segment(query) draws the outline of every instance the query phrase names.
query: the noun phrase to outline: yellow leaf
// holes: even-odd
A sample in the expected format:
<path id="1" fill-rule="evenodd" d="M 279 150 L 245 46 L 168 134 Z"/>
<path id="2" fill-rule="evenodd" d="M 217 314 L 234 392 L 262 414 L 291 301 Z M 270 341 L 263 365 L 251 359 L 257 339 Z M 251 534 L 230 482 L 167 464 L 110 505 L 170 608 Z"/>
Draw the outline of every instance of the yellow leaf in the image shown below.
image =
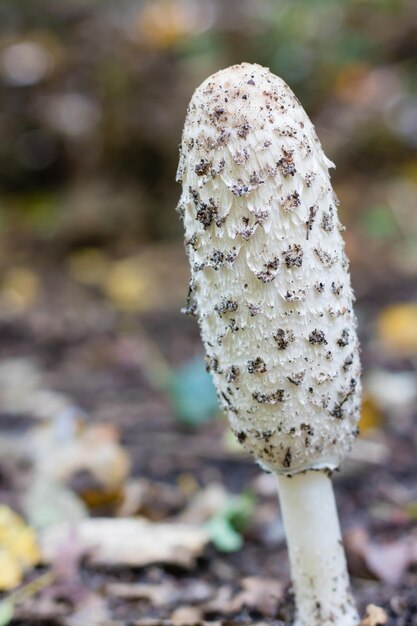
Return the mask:
<path id="1" fill-rule="evenodd" d="M 411 303 L 404 303 L 387 307 L 379 316 L 377 323 L 377 330 L 379 339 L 386 348 L 393 352 L 400 353 L 404 355 L 413 356 L 417 355 L 417 304 Z"/>
<path id="2" fill-rule="evenodd" d="M 362 403 L 361 418 L 360 416 L 359 427 L 360 431 L 363 432 L 370 429 L 380 428 L 382 423 L 383 417 L 381 412 L 378 407 L 372 399 L 371 397 L 365 396 Z"/>
<path id="3" fill-rule="evenodd" d="M 86 506 L 91 510 L 104 507 L 112 510 L 117 507 L 120 506 L 123 500 L 123 493 L 121 489 L 90 489 L 81 491 L 79 494 Z"/>
<path id="4" fill-rule="evenodd" d="M 2 299 L 9 308 L 19 311 L 24 310 L 33 305 L 37 298 L 39 291 L 39 278 L 33 271 L 23 267 L 13 267 L 4 276 L 1 294 Z"/>
<path id="5" fill-rule="evenodd" d="M 105 281 L 104 290 L 107 296 L 117 308 L 129 311 L 134 311 L 145 310 L 149 308 L 149 298 L 150 284 L 143 270 L 139 265 L 137 259 L 133 258 L 116 262 L 110 268 Z"/>
<path id="6" fill-rule="evenodd" d="M 182 494 L 188 497 L 196 493 L 199 489 L 199 485 L 195 478 L 193 474 L 189 473 L 183 473 L 179 475 L 177 481 L 177 485 L 181 493 Z"/>
<path id="7" fill-rule="evenodd" d="M 0 548 L 0 591 L 10 591 L 20 584 L 22 579 L 22 570 L 19 561 L 13 554 L 6 550 Z"/>
<path id="8" fill-rule="evenodd" d="M 140 39 L 144 41 L 153 48 L 168 48 L 174 45 L 188 35 L 192 21 L 186 10 L 186 5 L 178 0 L 152 0 L 152 2 L 147 2 L 139 15 L 139 20 L 134 30 Z"/>
<path id="9" fill-rule="evenodd" d="M 34 530 L 25 524 L 23 520 L 7 506 L 1 504 L 0 509 L 0 590 L 8 590 L 18 585 L 21 581 L 25 570 L 36 565 L 39 561 L 40 555 Z"/>
<path id="10" fill-rule="evenodd" d="M 89 286 L 101 286 L 105 282 L 109 266 L 109 261 L 101 251 L 93 248 L 78 251 L 69 257 L 68 264 L 69 273 L 73 279 L 82 284 Z"/>

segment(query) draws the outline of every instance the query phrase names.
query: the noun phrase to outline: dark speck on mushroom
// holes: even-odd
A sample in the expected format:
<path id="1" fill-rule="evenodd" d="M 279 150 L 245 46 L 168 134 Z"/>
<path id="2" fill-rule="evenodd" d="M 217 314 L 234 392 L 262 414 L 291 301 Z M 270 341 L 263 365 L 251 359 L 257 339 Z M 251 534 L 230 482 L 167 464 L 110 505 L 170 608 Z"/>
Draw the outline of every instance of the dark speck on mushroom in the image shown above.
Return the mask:
<path id="1" fill-rule="evenodd" d="M 346 347 L 349 343 L 349 331 L 346 329 L 344 329 L 341 334 L 340 338 L 337 341 L 338 346 L 342 347 Z"/>
<path id="2" fill-rule="evenodd" d="M 298 244 L 291 244 L 287 250 L 282 253 L 287 268 L 297 267 L 301 267 L 303 258 L 303 252 L 301 248 Z"/>
<path id="3" fill-rule="evenodd" d="M 320 330 L 314 329 L 310 334 L 308 339 L 310 344 L 315 345 L 327 345 L 327 340 L 326 340 L 324 332 Z"/>
<path id="4" fill-rule="evenodd" d="M 278 329 L 273 336 L 279 350 L 285 350 L 288 346 L 290 342 L 294 341 L 294 336 L 291 330 Z"/>
<path id="5" fill-rule="evenodd" d="M 194 170 L 198 176 L 202 176 L 206 174 L 210 170 L 211 164 L 211 163 L 203 159 L 201 159 L 195 166 Z"/>
<path id="6" fill-rule="evenodd" d="M 264 373 L 268 370 L 267 369 L 265 362 L 261 357 L 257 357 L 254 359 L 252 359 L 247 362 L 247 367 L 248 371 L 250 374 L 259 373 Z"/>

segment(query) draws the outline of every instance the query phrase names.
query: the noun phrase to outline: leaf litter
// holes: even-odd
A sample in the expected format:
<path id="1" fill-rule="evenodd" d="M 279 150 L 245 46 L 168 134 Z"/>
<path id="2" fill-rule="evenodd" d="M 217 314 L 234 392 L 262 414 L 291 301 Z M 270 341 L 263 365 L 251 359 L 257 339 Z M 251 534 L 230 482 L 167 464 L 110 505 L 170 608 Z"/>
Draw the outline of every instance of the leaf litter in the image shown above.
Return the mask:
<path id="1" fill-rule="evenodd" d="M 0 364 L 0 492 L 25 519 L 27 528 L 37 537 L 45 565 L 28 564 L 19 573 L 22 594 L 17 597 L 10 582 L 0 605 L 0 617 L 4 624 L 53 624 L 75 626 L 101 622 L 117 626 L 197 623 L 270 623 L 281 626 L 293 619 L 287 562 L 273 481 L 259 472 L 250 459 L 229 444 L 222 419 L 206 419 L 194 424 L 176 419 L 174 400 L 166 390 L 166 380 L 195 356 L 195 331 L 172 313 L 140 318 L 140 337 L 145 337 L 146 350 L 132 328 L 136 323 L 125 305 L 112 317 L 97 295 L 82 293 L 84 312 L 70 326 L 39 323 L 39 309 L 27 308 L 25 322 L 35 334 L 33 339 L 16 339 L 16 357 L 6 354 Z M 384 344 L 388 356 L 371 361 L 369 383 L 365 390 L 374 414 L 363 422 L 366 432 L 350 464 L 335 478 L 355 594 L 364 618 L 361 626 L 377 626 L 386 615 L 391 626 L 413 626 L 417 623 L 415 514 L 417 468 L 415 464 L 415 386 L 402 334 L 400 354 L 391 349 L 400 331 L 389 329 L 393 319 L 411 317 L 413 310 L 388 315 L 376 331 L 388 334 Z M 49 576 L 45 586 L 25 595 L 24 589 L 44 573 Z M 21 355 L 33 352 L 31 341 L 36 342 L 39 361 Z M 165 383 L 159 386 L 155 379 L 163 369 Z M 199 394 L 197 380 L 190 407 Z M 389 364 L 402 358 L 397 368 Z M 108 333 L 117 328 L 117 339 Z M 250 486 L 250 498 L 243 493 Z"/>

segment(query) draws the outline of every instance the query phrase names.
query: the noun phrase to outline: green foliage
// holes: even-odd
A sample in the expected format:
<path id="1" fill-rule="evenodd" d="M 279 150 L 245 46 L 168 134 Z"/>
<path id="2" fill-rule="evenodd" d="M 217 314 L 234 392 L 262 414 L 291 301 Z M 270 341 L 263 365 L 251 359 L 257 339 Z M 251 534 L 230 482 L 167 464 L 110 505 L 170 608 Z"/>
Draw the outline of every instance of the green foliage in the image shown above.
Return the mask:
<path id="1" fill-rule="evenodd" d="M 372 206 L 364 213 L 362 221 L 363 226 L 367 234 L 374 238 L 381 239 L 389 239 L 398 233 L 398 227 L 391 209 L 386 206 Z"/>
<path id="2" fill-rule="evenodd" d="M 216 513 L 209 521 L 206 526 L 213 542 L 217 549 L 222 552 L 233 552 L 239 550 L 243 545 L 243 540 L 242 533 L 248 526 L 254 512 L 255 506 L 255 499 L 253 494 L 246 492 L 239 496 L 231 497 L 223 509 Z"/>
<path id="3" fill-rule="evenodd" d="M 12 601 L 5 599 L 0 602 L 0 626 L 6 626 L 10 623 L 13 618 L 14 610 L 14 606 Z"/>

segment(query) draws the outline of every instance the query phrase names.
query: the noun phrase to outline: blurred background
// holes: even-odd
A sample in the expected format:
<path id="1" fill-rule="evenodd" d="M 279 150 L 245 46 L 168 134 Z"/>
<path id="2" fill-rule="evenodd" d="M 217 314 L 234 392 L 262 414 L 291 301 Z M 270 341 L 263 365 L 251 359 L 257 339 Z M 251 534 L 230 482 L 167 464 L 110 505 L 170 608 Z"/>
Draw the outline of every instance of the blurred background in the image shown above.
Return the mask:
<path id="1" fill-rule="evenodd" d="M 356 295 L 364 370 L 363 435 L 336 484 L 354 587 L 362 610 L 368 601 L 380 603 L 397 626 L 417 624 L 417 606 L 412 591 L 417 581 L 417 463 L 415 458 L 417 377 L 417 5 L 414 0 L 226 0 L 66 0 L 1 0 L 0 13 L 0 499 L 0 589 L 6 593 L 0 607 L 0 623 L 97 624 L 93 619 L 168 618 L 179 624 L 207 619 L 273 619 L 282 624 L 291 613 L 284 539 L 272 482 L 238 449 L 218 411 L 195 322 L 179 313 L 187 292 L 188 269 L 176 207 L 180 191 L 175 181 L 179 144 L 188 101 L 198 84 L 216 70 L 243 61 L 265 64 L 291 86 L 315 124 L 326 153 L 338 166 L 331 176 L 338 196 Z M 102 515 L 110 524 L 101 541 L 120 536 L 117 523 L 132 520 L 146 524 L 141 533 L 165 533 L 189 555 L 181 560 L 175 550 L 130 562 L 117 543 L 112 556 L 85 562 L 84 536 L 52 543 L 51 534 L 61 522 L 92 523 Z M 179 527 L 186 521 L 198 536 L 185 546 Z M 10 600 L 10 593 L 23 581 L 28 589 Z M 41 576 L 40 590 L 30 585 Z M 151 534 L 145 543 L 158 545 Z"/>

